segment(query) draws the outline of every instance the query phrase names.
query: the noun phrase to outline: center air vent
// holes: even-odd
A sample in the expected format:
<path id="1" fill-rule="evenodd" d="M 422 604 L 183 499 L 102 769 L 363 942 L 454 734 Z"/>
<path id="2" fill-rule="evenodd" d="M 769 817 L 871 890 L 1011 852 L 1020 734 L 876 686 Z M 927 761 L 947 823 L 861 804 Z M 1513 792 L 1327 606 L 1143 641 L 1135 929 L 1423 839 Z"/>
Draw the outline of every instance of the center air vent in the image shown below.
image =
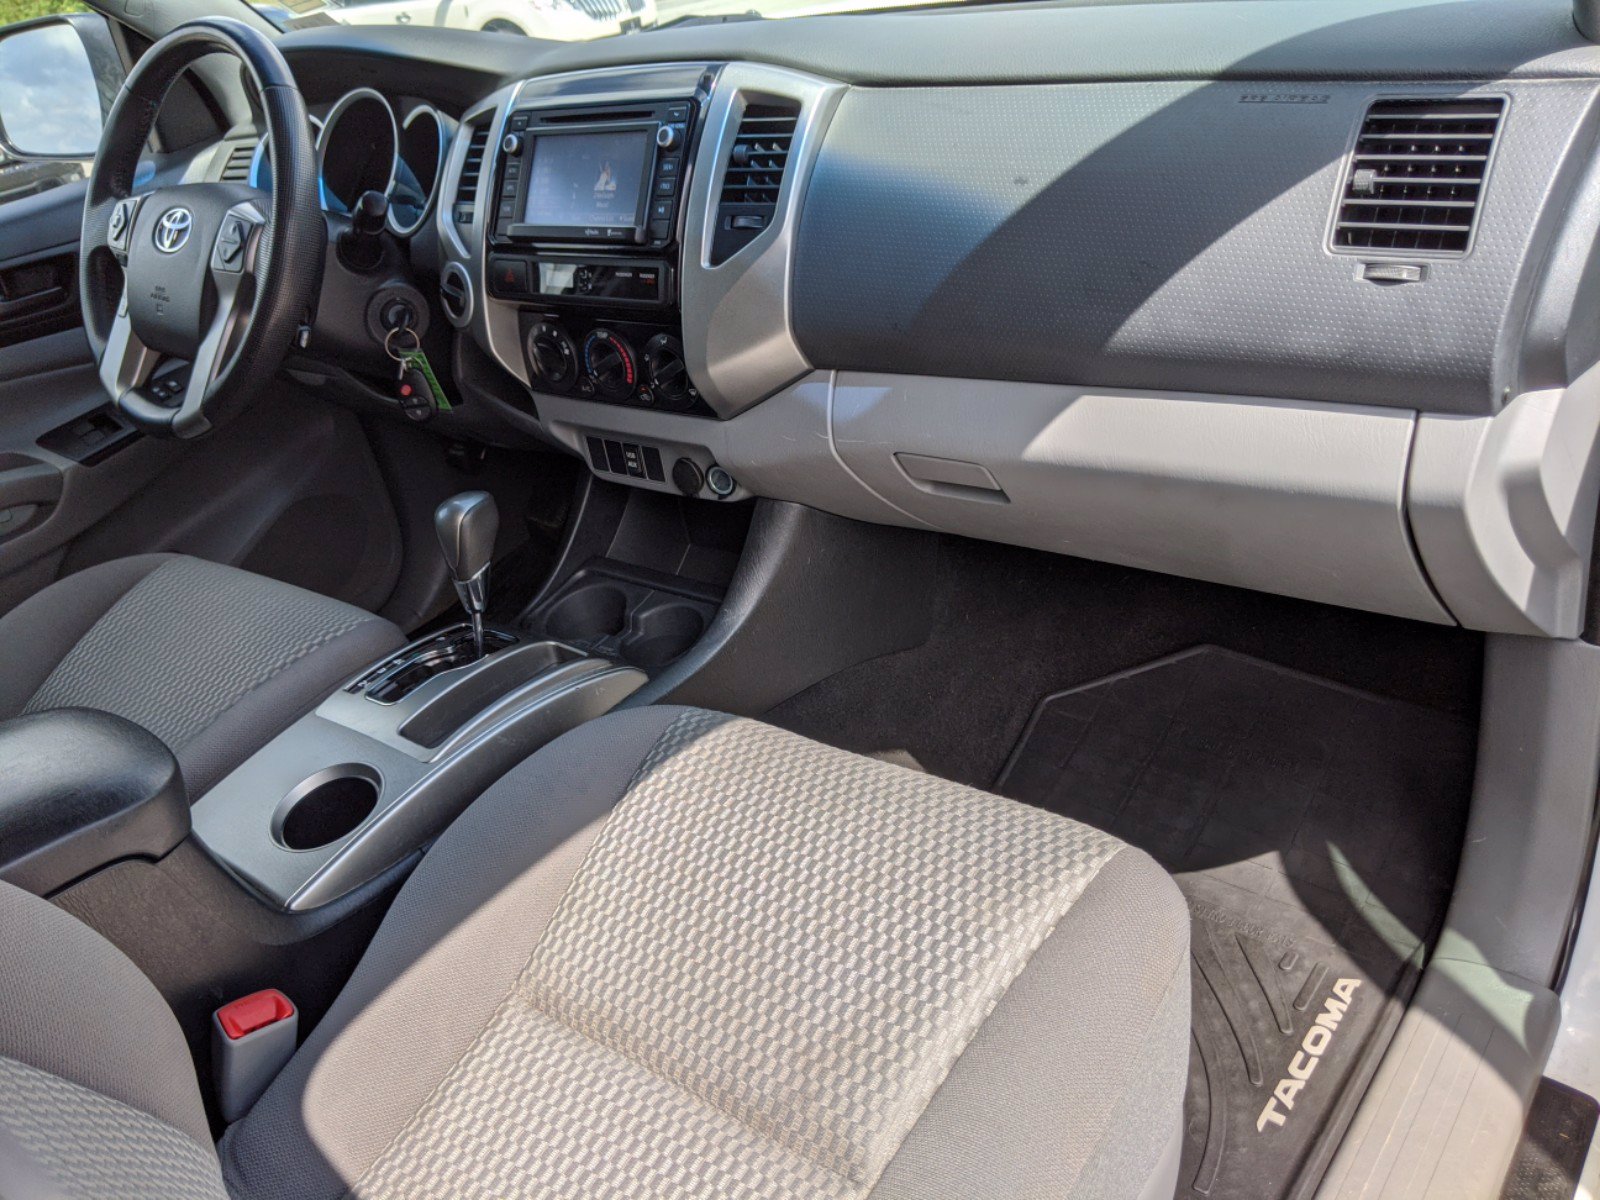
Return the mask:
<path id="1" fill-rule="evenodd" d="M 1389 99 L 1375 101 L 1367 111 L 1348 165 L 1333 236 L 1334 249 L 1341 250 L 1461 255 L 1470 250 L 1483 189 L 1505 106 L 1503 98 Z"/>
<path id="2" fill-rule="evenodd" d="M 747 107 L 738 128 L 719 199 L 711 259 L 713 266 L 731 257 L 765 230 L 775 218 L 780 190 L 792 146 L 800 110 L 797 102 L 752 104 Z"/>
<path id="3" fill-rule="evenodd" d="M 488 123 L 471 126 L 468 146 L 452 207 L 452 219 L 456 225 L 471 224 L 473 213 L 483 171 L 490 131 Z"/>

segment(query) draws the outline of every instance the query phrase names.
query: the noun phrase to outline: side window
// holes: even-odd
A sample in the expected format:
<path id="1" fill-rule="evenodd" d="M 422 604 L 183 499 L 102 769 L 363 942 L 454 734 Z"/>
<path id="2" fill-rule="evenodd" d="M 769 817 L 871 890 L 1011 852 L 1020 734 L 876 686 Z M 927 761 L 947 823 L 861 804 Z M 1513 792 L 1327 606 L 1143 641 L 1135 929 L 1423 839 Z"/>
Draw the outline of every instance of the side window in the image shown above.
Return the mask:
<path id="1" fill-rule="evenodd" d="M 121 82 L 123 71 L 104 18 L 68 0 L 0 0 L 0 204 L 84 177 L 98 147 L 103 118 Z"/>

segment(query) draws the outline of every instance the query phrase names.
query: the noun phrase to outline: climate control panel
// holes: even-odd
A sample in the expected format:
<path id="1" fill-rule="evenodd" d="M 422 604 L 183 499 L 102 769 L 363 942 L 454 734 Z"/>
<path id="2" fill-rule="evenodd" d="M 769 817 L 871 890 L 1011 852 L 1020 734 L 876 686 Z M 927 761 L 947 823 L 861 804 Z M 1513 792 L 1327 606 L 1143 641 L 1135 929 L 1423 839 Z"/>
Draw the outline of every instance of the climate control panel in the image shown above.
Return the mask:
<path id="1" fill-rule="evenodd" d="M 711 414 L 692 382 L 677 329 L 659 323 L 525 312 L 522 318 L 522 343 L 533 389 L 612 403 L 683 413 Z"/>

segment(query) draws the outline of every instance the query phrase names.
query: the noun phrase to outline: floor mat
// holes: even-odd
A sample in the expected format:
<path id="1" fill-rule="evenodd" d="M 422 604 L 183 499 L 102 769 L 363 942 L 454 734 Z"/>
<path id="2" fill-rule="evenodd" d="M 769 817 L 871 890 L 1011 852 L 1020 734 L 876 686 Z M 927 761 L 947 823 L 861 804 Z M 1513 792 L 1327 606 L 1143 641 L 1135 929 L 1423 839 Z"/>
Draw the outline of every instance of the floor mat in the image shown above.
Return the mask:
<path id="1" fill-rule="evenodd" d="M 1177 878 L 1193 912 L 1194 1014 L 1186 1138 L 1178 1197 L 1251 1200 L 1310 1195 L 1401 1012 L 1449 895 L 1462 835 L 1472 771 L 1473 731 L 1467 722 L 1431 709 L 1363 693 L 1214 647 L 1203 647 L 1049 697 L 1037 707 L 998 783 L 999 792 L 1108 830 L 1150 853 Z"/>
<path id="2" fill-rule="evenodd" d="M 1529 1116 L 1501 1194 L 1501 1200 L 1571 1200 L 1575 1197 L 1585 1161 L 1600 1118 L 1600 1104 L 1586 1094 L 1545 1077 L 1535 1092 Z"/>

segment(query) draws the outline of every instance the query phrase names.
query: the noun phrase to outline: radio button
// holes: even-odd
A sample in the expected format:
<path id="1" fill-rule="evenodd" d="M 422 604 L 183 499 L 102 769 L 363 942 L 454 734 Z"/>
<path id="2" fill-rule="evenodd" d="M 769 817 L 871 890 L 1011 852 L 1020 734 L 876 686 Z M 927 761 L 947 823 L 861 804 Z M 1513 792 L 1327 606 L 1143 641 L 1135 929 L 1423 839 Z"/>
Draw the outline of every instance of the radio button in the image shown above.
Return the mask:
<path id="1" fill-rule="evenodd" d="M 654 194 L 659 197 L 669 197 L 675 195 L 678 181 L 675 177 L 659 178 L 655 183 Z"/>
<path id="2" fill-rule="evenodd" d="M 673 216 L 674 205 L 672 199 L 653 200 L 650 216 L 652 221 L 670 221 Z"/>
<path id="3" fill-rule="evenodd" d="M 661 159 L 657 165 L 658 176 L 678 176 L 682 160 L 676 156 L 669 156 Z"/>

